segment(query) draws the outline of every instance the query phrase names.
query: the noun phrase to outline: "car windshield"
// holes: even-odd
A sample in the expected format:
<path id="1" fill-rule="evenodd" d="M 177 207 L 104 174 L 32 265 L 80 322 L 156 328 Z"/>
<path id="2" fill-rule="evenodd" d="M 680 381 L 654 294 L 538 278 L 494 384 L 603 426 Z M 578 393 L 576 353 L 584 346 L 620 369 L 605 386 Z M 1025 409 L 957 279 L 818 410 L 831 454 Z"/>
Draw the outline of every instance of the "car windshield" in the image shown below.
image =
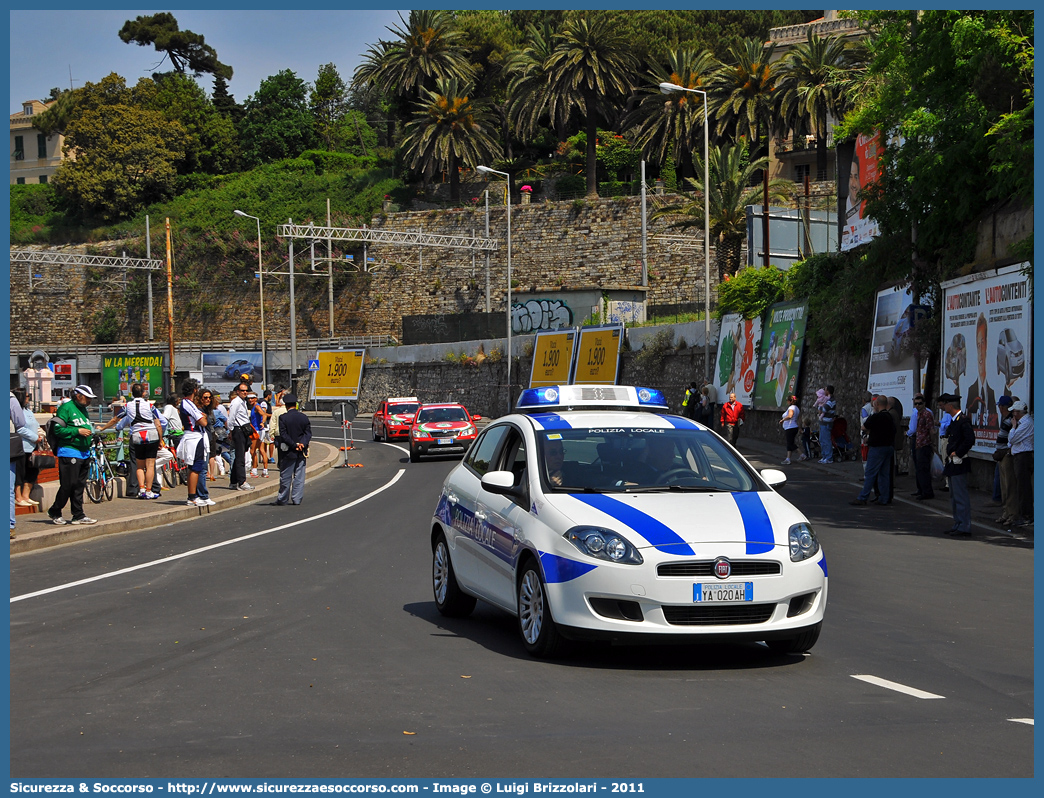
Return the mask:
<path id="1" fill-rule="evenodd" d="M 619 427 L 544 431 L 539 434 L 542 477 L 549 489 L 558 491 L 631 492 L 675 491 L 709 492 L 716 491 L 741 492 L 763 489 L 763 485 L 746 465 L 736 457 L 722 440 L 711 432 L 694 429 L 669 429 Z"/>
<path id="2" fill-rule="evenodd" d="M 395 415 L 415 414 L 419 406 L 417 403 L 398 403 L 389 405 L 387 413 Z"/>
<path id="3" fill-rule="evenodd" d="M 436 408 L 425 408 L 418 414 L 417 423 L 451 422 L 456 421 L 467 421 L 467 417 L 463 408 L 459 407 L 438 407 Z"/>

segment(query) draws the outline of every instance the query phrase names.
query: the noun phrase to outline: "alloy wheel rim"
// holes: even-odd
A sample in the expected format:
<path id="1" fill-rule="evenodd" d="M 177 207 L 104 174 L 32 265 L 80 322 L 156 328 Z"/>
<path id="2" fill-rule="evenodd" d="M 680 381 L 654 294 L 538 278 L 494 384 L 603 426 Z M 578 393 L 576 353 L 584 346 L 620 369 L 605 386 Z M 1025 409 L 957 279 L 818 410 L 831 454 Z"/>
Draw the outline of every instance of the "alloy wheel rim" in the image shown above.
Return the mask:
<path id="1" fill-rule="evenodd" d="M 519 592 L 519 616 L 523 635 L 527 643 L 531 645 L 535 644 L 541 634 L 542 624 L 543 597 L 539 579 L 536 573 L 531 570 L 524 575 Z"/>
<path id="2" fill-rule="evenodd" d="M 440 604 L 445 602 L 448 589 L 448 572 L 446 551 L 444 544 L 440 542 L 436 547 L 433 564 L 433 574 L 435 595 L 437 600 Z"/>

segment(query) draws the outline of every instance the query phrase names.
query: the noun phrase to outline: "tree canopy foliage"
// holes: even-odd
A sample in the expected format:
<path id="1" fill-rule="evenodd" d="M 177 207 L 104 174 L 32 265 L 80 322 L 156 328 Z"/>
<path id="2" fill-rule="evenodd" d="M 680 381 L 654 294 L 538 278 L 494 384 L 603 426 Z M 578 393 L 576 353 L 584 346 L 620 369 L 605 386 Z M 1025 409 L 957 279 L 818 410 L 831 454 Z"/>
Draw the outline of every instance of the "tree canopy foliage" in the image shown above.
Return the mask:
<path id="1" fill-rule="evenodd" d="M 231 79 L 233 72 L 232 67 L 219 62 L 215 49 L 205 43 L 204 36 L 185 30 L 181 31 L 175 17 L 169 11 L 151 15 L 139 16 L 134 20 L 127 20 L 119 32 L 120 39 L 126 43 L 135 43 L 142 47 L 152 45 L 169 60 L 177 73 L 188 72 L 195 76 L 206 73 Z"/>

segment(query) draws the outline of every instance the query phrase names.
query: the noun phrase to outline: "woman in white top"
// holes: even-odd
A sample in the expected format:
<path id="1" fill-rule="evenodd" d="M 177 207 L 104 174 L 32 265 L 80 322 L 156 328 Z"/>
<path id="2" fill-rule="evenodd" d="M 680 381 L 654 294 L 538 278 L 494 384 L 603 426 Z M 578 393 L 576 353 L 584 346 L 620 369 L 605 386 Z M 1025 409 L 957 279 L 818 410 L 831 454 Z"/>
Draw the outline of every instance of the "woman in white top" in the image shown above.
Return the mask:
<path id="1" fill-rule="evenodd" d="M 182 385 L 182 399 L 179 410 L 184 433 L 177 449 L 177 455 L 189 468 L 187 505 L 192 506 L 205 506 L 213 504 L 206 487 L 206 482 L 209 453 L 209 442 L 206 434 L 207 418 L 197 403 L 200 392 L 198 381 L 189 378 Z"/>
<path id="2" fill-rule="evenodd" d="M 100 429 L 105 430 L 114 426 L 121 431 L 129 422 L 130 436 L 130 443 L 137 466 L 136 473 L 139 490 L 138 498 L 151 500 L 160 498 L 160 494 L 150 490 L 154 480 L 157 455 L 164 432 L 164 426 L 161 414 L 144 395 L 145 390 L 142 384 L 135 382 L 130 386 L 132 398 L 127 402 L 121 415 L 116 416 Z M 128 419 L 121 424 L 122 419 Z"/>
<path id="3" fill-rule="evenodd" d="M 791 464 L 791 455 L 797 453 L 797 434 L 799 426 L 800 411 L 797 397 L 792 395 L 788 398 L 790 403 L 780 420 L 786 436 L 786 444 L 787 454 L 786 459 L 781 463 L 787 465 Z M 802 454 L 799 459 L 802 460 L 807 459 Z"/>

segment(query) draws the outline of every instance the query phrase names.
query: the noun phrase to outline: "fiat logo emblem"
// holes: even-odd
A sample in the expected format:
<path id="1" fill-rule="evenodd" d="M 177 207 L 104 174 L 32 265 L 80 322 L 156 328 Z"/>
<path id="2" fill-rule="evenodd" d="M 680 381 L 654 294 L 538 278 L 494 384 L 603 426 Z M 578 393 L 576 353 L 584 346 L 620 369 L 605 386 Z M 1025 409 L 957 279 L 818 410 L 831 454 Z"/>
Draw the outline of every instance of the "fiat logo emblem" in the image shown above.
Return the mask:
<path id="1" fill-rule="evenodd" d="M 719 579 L 726 579 L 730 577 L 732 570 L 730 561 L 724 557 L 719 557 L 714 561 L 713 568 L 714 576 Z"/>

